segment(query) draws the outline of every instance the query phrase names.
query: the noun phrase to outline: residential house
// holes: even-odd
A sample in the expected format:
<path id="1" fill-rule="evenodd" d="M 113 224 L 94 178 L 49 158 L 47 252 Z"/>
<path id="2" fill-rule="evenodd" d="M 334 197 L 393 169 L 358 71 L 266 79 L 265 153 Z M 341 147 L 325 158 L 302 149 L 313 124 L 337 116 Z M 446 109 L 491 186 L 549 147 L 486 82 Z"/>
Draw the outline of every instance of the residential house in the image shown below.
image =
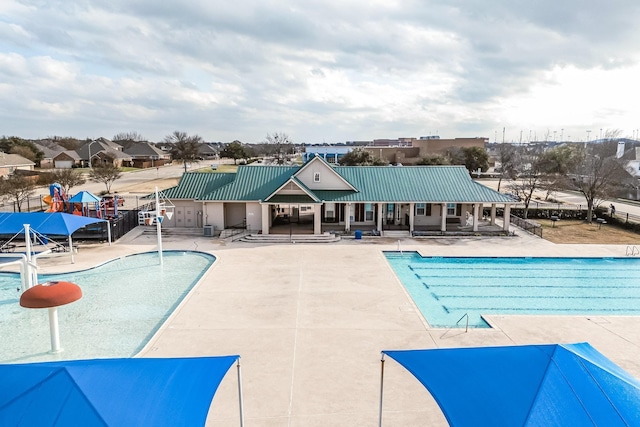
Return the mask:
<path id="1" fill-rule="evenodd" d="M 161 150 L 154 145 L 147 142 L 136 142 L 123 150 L 125 154 L 129 155 L 132 159 L 134 167 L 141 168 L 157 167 L 165 164 L 171 161 L 171 155 L 168 153 Z"/>
<path id="2" fill-rule="evenodd" d="M 34 170 L 35 163 L 28 159 L 24 157 L 17 154 L 9 154 L 0 152 L 0 176 L 5 177 L 13 173 L 17 170 L 30 171 Z"/>
<path id="3" fill-rule="evenodd" d="M 101 164 L 112 163 L 115 167 L 132 166 L 133 160 L 131 156 L 121 151 L 123 147 L 104 138 L 100 138 L 94 141 L 89 141 L 77 150 L 76 151 L 82 161 L 84 166 L 89 166 L 89 162 L 93 166 Z"/>
<path id="4" fill-rule="evenodd" d="M 54 157 L 63 151 L 63 148 L 57 149 L 53 149 L 43 144 L 40 144 L 34 141 L 34 144 L 39 150 L 43 152 L 43 157 L 40 161 L 40 169 L 49 169 L 54 168 Z"/>
<path id="5" fill-rule="evenodd" d="M 301 166 L 239 166 L 237 173 L 185 173 L 177 186 L 164 191 L 164 195 L 175 207 L 174 216 L 164 219 L 163 227 L 198 227 L 209 226 L 219 230 L 240 226 L 264 234 L 291 231 L 292 224 L 296 224 L 296 233 L 320 234 L 327 231 L 349 233 L 356 228 L 384 235 L 386 231 L 400 230 L 408 235 L 423 232 L 445 233 L 464 229 L 477 232 L 482 219 L 483 206 L 490 207 L 490 218 L 486 223 L 496 228 L 496 206 L 504 207 L 504 220 L 501 232 L 509 233 L 509 212 L 513 199 L 473 181 L 464 166 L 432 166 L 398 167 L 349 166 L 333 167 L 320 157 L 315 157 Z"/>
<path id="6" fill-rule="evenodd" d="M 218 157 L 218 150 L 207 143 L 202 143 L 204 144 L 199 144 L 198 149 L 198 156 L 200 160 L 208 160 L 217 159 Z"/>
<path id="7" fill-rule="evenodd" d="M 53 158 L 53 162 L 54 168 L 59 169 L 69 169 L 78 166 L 82 164 L 82 160 L 80 156 L 76 151 L 72 150 L 66 150 L 59 153 Z"/>

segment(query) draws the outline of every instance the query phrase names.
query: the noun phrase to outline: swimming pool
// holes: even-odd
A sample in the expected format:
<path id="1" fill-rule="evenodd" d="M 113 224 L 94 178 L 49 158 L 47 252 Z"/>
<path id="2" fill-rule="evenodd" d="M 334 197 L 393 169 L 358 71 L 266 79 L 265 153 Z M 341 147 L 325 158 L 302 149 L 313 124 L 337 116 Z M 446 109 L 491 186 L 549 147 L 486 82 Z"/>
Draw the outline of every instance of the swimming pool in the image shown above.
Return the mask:
<path id="1" fill-rule="evenodd" d="M 473 258 L 423 257 L 414 252 L 410 253 L 384 252 L 387 260 L 425 318 L 432 327 L 446 327 L 465 326 L 466 319 L 459 320 L 468 314 L 470 327 L 489 327 L 480 314 L 611 315 L 640 315 L 640 259 L 634 258 Z"/>
<path id="2" fill-rule="evenodd" d="M 163 251 L 163 268 L 159 264 L 157 252 L 142 253 L 113 260 L 94 268 L 65 274 L 39 275 L 39 283 L 51 280 L 62 280 L 78 284 L 84 293 L 81 299 L 58 309 L 61 345 L 64 351 L 56 355 L 49 353 L 51 347 L 49 333 L 48 314 L 46 309 L 26 309 L 19 306 L 20 276 L 14 273 L 0 273 L 0 360 L 4 363 L 48 360 L 115 357 L 130 357 L 139 352 L 216 259 L 214 256 L 202 252 L 180 251 Z"/>

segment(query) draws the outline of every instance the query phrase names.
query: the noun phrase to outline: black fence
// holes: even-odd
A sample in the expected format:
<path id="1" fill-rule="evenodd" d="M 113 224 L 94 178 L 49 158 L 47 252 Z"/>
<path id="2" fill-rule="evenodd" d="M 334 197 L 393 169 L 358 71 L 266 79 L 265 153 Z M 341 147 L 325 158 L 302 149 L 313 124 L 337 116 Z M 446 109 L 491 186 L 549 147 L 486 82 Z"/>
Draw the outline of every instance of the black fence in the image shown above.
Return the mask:
<path id="1" fill-rule="evenodd" d="M 78 230 L 72 234 L 72 238 L 77 241 L 79 240 L 90 241 L 108 241 L 108 226 L 111 230 L 111 237 L 112 241 L 116 241 L 137 226 L 138 226 L 138 210 L 130 210 L 128 211 L 119 211 L 119 216 L 115 218 L 109 219 L 109 223 L 102 222 L 90 224 Z"/>
<path id="2" fill-rule="evenodd" d="M 532 220 L 524 219 L 514 215 L 510 215 L 510 222 L 515 225 L 519 227 L 532 234 L 542 237 L 542 229 L 541 225 Z"/>

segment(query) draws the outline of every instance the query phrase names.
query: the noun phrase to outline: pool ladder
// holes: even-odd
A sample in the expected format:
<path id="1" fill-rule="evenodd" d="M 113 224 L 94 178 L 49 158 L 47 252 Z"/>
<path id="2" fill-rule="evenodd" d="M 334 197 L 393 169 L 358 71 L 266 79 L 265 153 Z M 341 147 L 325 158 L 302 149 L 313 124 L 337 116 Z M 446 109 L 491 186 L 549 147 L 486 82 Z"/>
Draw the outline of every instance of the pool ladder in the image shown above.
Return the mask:
<path id="1" fill-rule="evenodd" d="M 626 251 L 626 256 L 635 256 L 640 255 L 640 250 L 635 246 L 627 246 Z"/>
<path id="2" fill-rule="evenodd" d="M 467 331 L 468 333 L 468 328 L 469 318 L 468 313 L 465 313 L 456 323 L 456 327 L 460 322 L 461 321 L 466 318 L 465 334 Z"/>

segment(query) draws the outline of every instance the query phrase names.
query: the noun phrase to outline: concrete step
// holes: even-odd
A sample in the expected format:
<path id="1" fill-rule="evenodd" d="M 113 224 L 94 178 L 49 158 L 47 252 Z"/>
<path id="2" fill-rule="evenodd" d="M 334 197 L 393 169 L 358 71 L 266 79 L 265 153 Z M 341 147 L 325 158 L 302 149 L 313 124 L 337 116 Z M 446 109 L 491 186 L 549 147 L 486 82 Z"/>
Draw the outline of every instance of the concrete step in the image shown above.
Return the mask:
<path id="1" fill-rule="evenodd" d="M 256 243 L 331 243 L 339 241 L 340 237 L 330 233 L 325 233 L 317 235 L 303 234 L 295 234 L 291 235 L 287 234 L 270 234 L 266 235 L 260 234 L 250 234 L 243 237 L 240 241 Z"/>
<path id="2" fill-rule="evenodd" d="M 381 233 L 383 237 L 392 238 L 402 238 L 411 237 L 410 231 L 406 230 L 385 230 Z"/>

